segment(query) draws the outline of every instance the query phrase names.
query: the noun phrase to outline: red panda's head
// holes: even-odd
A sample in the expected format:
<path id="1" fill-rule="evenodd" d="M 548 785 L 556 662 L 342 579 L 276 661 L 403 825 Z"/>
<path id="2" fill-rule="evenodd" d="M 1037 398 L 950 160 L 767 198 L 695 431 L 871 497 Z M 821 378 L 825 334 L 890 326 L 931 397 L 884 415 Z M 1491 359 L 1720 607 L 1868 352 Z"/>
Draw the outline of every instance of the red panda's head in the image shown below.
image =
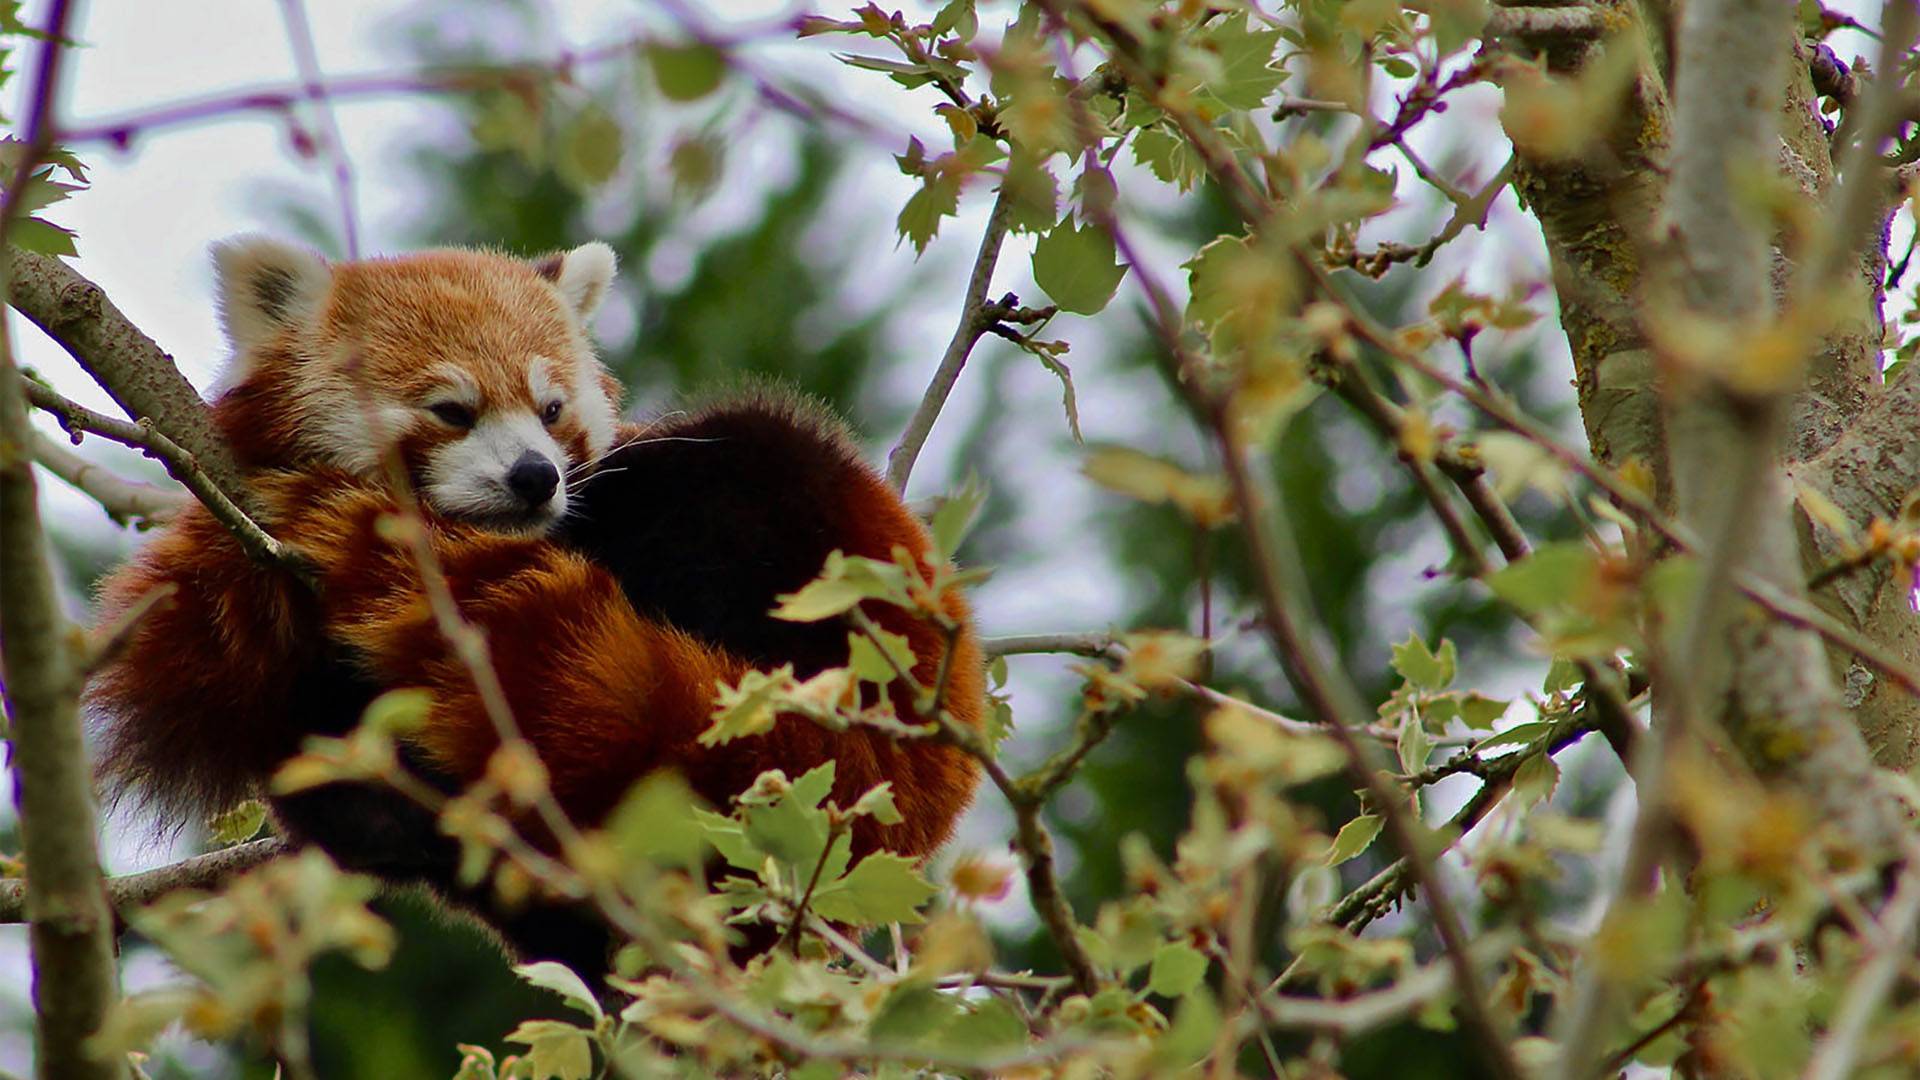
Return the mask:
<path id="1" fill-rule="evenodd" d="M 332 264 L 306 249 L 269 239 L 245 237 L 215 247 L 220 311 L 235 354 L 217 410 L 223 429 L 249 464 L 292 466 L 315 462 L 372 477 L 389 449 L 397 448 L 422 496 L 435 511 L 509 530 L 542 530 L 565 515 L 570 477 L 611 448 L 618 388 L 597 359 L 583 326 L 608 291 L 616 264 L 612 249 L 598 242 L 533 261 L 480 251 L 450 250 Z"/>

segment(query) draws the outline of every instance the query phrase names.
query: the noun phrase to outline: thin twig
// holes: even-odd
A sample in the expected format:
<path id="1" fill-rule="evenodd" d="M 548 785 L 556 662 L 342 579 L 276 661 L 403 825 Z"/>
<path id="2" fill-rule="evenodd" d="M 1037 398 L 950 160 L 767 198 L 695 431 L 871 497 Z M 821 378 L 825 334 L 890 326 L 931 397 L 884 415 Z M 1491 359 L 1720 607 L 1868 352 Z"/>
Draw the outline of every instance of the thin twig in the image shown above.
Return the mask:
<path id="1" fill-rule="evenodd" d="M 925 393 L 895 447 L 888 454 L 887 479 L 896 491 L 904 491 L 916 460 L 979 337 L 995 320 L 986 317 L 987 295 L 1012 212 L 1013 194 L 1004 183 L 993 205 L 965 292 L 959 321 Z"/>
<path id="2" fill-rule="evenodd" d="M 325 82 L 304 0 L 280 0 L 282 18 L 307 99 L 311 103 L 321 122 L 325 156 L 329 159 L 331 177 L 341 222 L 344 252 L 349 259 L 360 258 L 358 217 L 353 172 Z"/>
<path id="3" fill-rule="evenodd" d="M 1849 981 L 1823 1039 L 1815 1049 L 1803 1076 L 1805 1080 L 1839 1080 L 1851 1076 L 1871 1019 L 1888 997 L 1911 959 L 1916 936 L 1920 936 L 1920 853 L 1908 850 L 1907 863 L 1893 895 L 1880 914 L 1869 940 L 1863 942 L 1865 961 Z"/>
<path id="4" fill-rule="evenodd" d="M 115 523 L 143 528 L 168 522 L 193 501 L 189 491 L 123 479 L 102 466 L 85 458 L 37 431 L 31 431 L 28 440 L 34 460 L 49 472 L 96 502 Z"/>
<path id="5" fill-rule="evenodd" d="M 260 511 L 245 483 L 243 473 L 227 441 L 214 426 L 205 403 L 163 349 L 123 315 L 98 286 L 55 257 L 15 249 L 6 292 L 7 301 L 63 347 L 129 416 L 145 418 L 175 443 L 191 453 L 211 482 L 251 515 Z"/>
<path id="6" fill-rule="evenodd" d="M 258 866 L 291 850 L 284 840 L 269 837 L 187 858 L 152 870 L 105 879 L 106 892 L 114 913 L 123 916 L 177 890 L 217 888 L 229 878 Z M 24 890 L 19 880 L 0 881 L 0 923 L 18 923 L 25 918 Z"/>
<path id="7" fill-rule="evenodd" d="M 254 561 L 296 574 L 304 580 L 310 576 L 311 567 L 302 556 L 267 533 L 210 476 L 196 457 L 157 429 L 149 420 L 127 421 L 103 415 L 74 403 L 42 384 L 30 380 L 25 383 L 26 395 L 31 404 L 56 416 L 69 433 L 91 432 L 146 452 L 161 461 L 176 480 L 180 481 L 237 540 Z"/>

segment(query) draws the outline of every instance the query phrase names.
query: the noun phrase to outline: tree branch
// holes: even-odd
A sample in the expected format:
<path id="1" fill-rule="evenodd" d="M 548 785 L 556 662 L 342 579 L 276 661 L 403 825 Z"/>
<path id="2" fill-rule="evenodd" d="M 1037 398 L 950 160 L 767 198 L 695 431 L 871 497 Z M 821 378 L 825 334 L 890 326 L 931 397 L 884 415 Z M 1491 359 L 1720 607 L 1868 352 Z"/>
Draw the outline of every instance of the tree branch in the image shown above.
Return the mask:
<path id="1" fill-rule="evenodd" d="M 123 1061 L 97 1057 L 87 1048 L 118 998 L 111 918 L 102 886 L 95 828 L 97 819 L 77 705 L 86 661 L 84 637 L 61 613 L 48 543 L 39 512 L 37 484 L 26 435 L 29 429 L 24 377 L 14 362 L 5 319 L 0 319 L 0 666 L 9 674 L 5 692 L 10 719 L 11 759 L 27 877 L 21 904 L 29 923 L 37 1071 L 41 1080 L 117 1080 L 127 1073 Z M 11 281 L 18 258 L 7 239 L 29 179 L 54 142 L 58 76 L 71 13 L 69 0 L 51 0 L 27 107 L 25 148 L 0 203 L 0 281 Z"/>
<path id="2" fill-rule="evenodd" d="M 979 337 L 994 321 L 986 316 L 987 294 L 1012 212 L 1012 196 L 1004 182 L 990 213 L 966 290 L 959 322 L 925 394 L 897 444 L 888 455 L 887 478 L 896 491 L 904 492 L 915 461 Z"/>
<path id="3" fill-rule="evenodd" d="M 27 399 L 37 407 L 54 414 L 69 432 L 91 432 L 146 452 L 162 461 L 173 474 L 236 538 L 254 561 L 288 571 L 306 579 L 311 571 L 304 557 L 266 533 L 205 470 L 197 457 L 159 431 L 150 420 L 130 421 L 109 417 L 80 406 L 39 383 L 23 380 Z"/>
<path id="4" fill-rule="evenodd" d="M 285 841 L 277 838 L 264 838 L 188 858 L 156 869 L 106 879 L 105 886 L 108 901 L 113 911 L 121 916 L 155 901 L 167 894 L 182 889 L 216 889 L 227 879 L 290 851 Z M 0 881 L 0 923 L 16 923 L 25 919 L 24 886 L 19 880 Z"/>
<path id="5" fill-rule="evenodd" d="M 156 525 L 170 520 L 193 500 L 188 492 L 125 479 L 35 431 L 29 431 L 28 440 L 34 460 L 52 474 L 97 502 L 112 520 L 119 524 Z"/>
<path id="6" fill-rule="evenodd" d="M 151 419 L 155 428 L 191 455 L 212 485 L 232 495 L 232 501 L 252 514 L 257 511 L 232 451 L 212 424 L 204 402 L 177 369 L 171 357 L 117 309 L 99 287 L 57 259 L 31 252 L 15 251 L 7 293 L 9 303 L 61 344 L 129 415 Z"/>

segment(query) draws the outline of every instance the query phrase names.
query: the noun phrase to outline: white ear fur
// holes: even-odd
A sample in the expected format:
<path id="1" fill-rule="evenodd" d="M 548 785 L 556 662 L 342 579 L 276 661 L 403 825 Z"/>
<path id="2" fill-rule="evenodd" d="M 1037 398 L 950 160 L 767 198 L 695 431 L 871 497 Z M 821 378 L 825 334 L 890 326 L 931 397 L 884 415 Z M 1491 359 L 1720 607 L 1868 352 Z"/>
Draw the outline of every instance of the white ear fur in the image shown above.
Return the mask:
<path id="1" fill-rule="evenodd" d="M 331 282 L 331 269 L 322 257 L 310 250 L 273 238 L 247 234 L 221 242 L 212 249 L 216 274 L 216 296 L 222 322 L 237 356 L 243 354 L 287 328 L 308 323 L 319 312 Z"/>
<path id="2" fill-rule="evenodd" d="M 535 264 L 539 273 L 552 282 L 582 323 L 595 312 L 605 298 L 615 273 L 617 261 L 614 251 L 604 242 L 593 241 L 566 252 L 539 259 Z"/>

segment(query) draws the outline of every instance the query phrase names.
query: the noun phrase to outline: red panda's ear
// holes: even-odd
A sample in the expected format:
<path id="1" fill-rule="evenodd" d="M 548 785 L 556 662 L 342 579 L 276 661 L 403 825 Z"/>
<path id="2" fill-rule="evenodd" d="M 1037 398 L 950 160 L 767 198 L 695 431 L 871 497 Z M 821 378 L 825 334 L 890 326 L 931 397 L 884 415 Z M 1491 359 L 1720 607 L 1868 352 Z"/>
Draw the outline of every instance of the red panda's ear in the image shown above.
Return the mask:
<path id="1" fill-rule="evenodd" d="M 215 245 L 213 252 L 216 274 L 216 294 L 222 322 L 237 356 L 291 328 L 308 325 L 317 316 L 331 282 L 331 269 L 323 258 L 308 249 L 267 237 L 248 235 L 233 238 Z"/>
<path id="2" fill-rule="evenodd" d="M 535 260 L 534 267 L 541 276 L 554 284 L 563 298 L 582 322 L 591 316 L 604 299 L 612 281 L 618 263 L 614 252 L 606 243 L 594 241 L 562 253 L 555 253 Z"/>

